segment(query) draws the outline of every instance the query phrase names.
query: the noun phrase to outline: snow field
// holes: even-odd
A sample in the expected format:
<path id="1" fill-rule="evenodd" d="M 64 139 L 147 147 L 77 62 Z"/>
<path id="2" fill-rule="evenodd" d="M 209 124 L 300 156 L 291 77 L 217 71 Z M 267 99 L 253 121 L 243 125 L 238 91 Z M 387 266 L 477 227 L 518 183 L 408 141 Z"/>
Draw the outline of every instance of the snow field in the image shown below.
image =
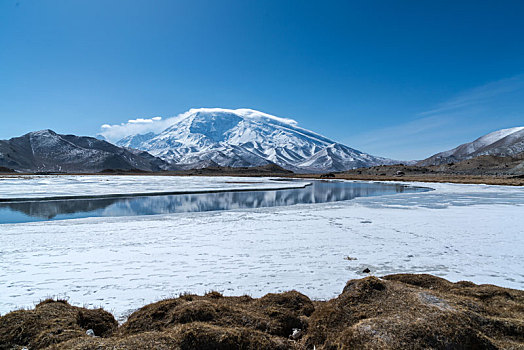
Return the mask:
<path id="1" fill-rule="evenodd" d="M 115 218 L 98 218 L 19 224 L 0 225 L 0 314 L 21 307 L 31 307 L 41 299 L 53 295 L 67 296 L 74 305 L 101 306 L 113 312 L 122 319 L 131 311 L 148 303 L 185 292 L 203 293 L 214 289 L 228 295 L 248 294 L 254 296 L 295 289 L 313 298 L 323 299 L 339 295 L 347 280 L 366 276 L 361 271 L 368 267 L 377 276 L 394 273 L 430 273 L 453 281 L 466 280 L 520 289 L 524 288 L 524 190 L 520 187 L 417 183 L 413 185 L 432 187 L 436 191 L 363 198 L 343 202 L 229 211 Z M 346 260 L 348 256 L 358 260 Z"/>

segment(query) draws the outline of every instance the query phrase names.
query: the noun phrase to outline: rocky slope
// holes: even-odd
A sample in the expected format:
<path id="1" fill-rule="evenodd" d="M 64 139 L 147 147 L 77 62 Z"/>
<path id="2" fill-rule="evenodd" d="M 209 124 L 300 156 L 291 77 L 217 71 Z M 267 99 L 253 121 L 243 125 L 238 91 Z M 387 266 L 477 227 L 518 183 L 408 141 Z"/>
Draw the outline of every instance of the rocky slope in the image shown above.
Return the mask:
<path id="1" fill-rule="evenodd" d="M 296 291 L 267 295 L 257 300 L 248 296 L 226 297 L 217 292 L 210 292 L 204 296 L 186 295 L 153 303 L 135 311 L 120 328 L 112 315 L 101 309 L 94 310 L 70 306 L 66 301 L 47 300 L 37 305 L 34 310 L 18 310 L 0 317 L 0 349 L 89 349 L 248 349 L 462 349 L 520 349 L 524 347 L 524 292 L 490 285 L 476 285 L 470 282 L 453 283 L 430 275 L 399 274 L 386 276 L 382 278 L 372 277 L 349 281 L 338 297 L 328 301 L 314 301 Z"/>
<path id="2" fill-rule="evenodd" d="M 164 161 L 146 152 L 137 150 L 118 147 L 108 142 L 90 137 L 81 137 L 73 135 L 61 135 L 49 130 L 42 130 L 7 140 L 0 140 L 0 167 L 29 172 L 96 172 L 106 169 L 139 170 L 146 171 L 160 171 L 168 166 Z"/>
<path id="3" fill-rule="evenodd" d="M 517 127 L 513 128 L 499 130 L 483 136 L 472 142 L 463 144 L 451 150 L 439 153 L 417 163 L 417 165 L 425 166 L 452 163 L 481 156 L 511 157 L 524 152 L 524 127 Z"/>
<path id="4" fill-rule="evenodd" d="M 451 175 L 493 176 L 506 176 L 511 177 L 524 175 L 524 152 L 511 156 L 502 157 L 500 156 L 484 155 L 471 158 L 454 163 L 447 163 L 436 165 L 421 166 L 419 165 L 405 165 L 401 164 L 386 166 L 378 166 L 354 169 L 340 173 L 340 175 L 357 175 L 380 176 L 428 176 Z"/>
<path id="5" fill-rule="evenodd" d="M 296 121 L 277 117 L 251 109 L 241 109 L 201 108 L 191 110 L 174 118 L 170 126 L 159 134 L 151 133 L 128 136 L 115 143 L 120 146 L 138 148 L 149 152 L 181 167 L 190 168 L 199 167 L 203 164 L 237 167 L 261 166 L 273 163 L 290 170 L 304 172 L 341 171 L 357 167 L 395 163 L 391 160 L 369 155 L 341 144 L 308 130 L 299 127 Z"/>

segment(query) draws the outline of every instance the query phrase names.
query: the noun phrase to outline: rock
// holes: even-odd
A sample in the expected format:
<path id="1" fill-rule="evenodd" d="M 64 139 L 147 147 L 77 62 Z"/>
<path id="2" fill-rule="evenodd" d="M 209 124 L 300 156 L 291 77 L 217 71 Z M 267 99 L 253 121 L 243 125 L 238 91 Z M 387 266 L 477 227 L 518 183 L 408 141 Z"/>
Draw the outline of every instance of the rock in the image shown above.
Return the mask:
<path id="1" fill-rule="evenodd" d="M 335 178 L 335 174 L 333 173 L 324 173 L 326 174 L 322 174 L 321 173 L 320 178 Z"/>
<path id="2" fill-rule="evenodd" d="M 369 273 L 372 271 L 368 268 L 366 268 L 361 272 L 365 273 Z"/>
<path id="3" fill-rule="evenodd" d="M 294 340 L 298 340 L 303 334 L 302 330 L 297 328 L 294 328 L 291 335 L 290 334 L 290 339 Z"/>

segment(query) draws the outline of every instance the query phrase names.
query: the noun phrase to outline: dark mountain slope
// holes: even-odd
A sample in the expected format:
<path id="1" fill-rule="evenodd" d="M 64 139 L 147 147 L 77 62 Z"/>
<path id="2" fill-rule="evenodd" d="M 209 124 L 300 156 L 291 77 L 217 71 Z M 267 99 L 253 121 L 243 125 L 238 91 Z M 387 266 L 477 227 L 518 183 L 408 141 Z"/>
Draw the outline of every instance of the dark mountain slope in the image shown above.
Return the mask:
<path id="1" fill-rule="evenodd" d="M 147 171 L 157 171 L 165 169 L 167 165 L 164 161 L 151 155 L 147 152 L 119 147 L 105 141 L 90 137 L 84 137 L 72 135 L 61 135 L 49 130 L 42 130 L 7 140 L 0 140 L 0 166 L 20 171 L 35 172 L 96 172 L 106 169 L 138 170 Z"/>

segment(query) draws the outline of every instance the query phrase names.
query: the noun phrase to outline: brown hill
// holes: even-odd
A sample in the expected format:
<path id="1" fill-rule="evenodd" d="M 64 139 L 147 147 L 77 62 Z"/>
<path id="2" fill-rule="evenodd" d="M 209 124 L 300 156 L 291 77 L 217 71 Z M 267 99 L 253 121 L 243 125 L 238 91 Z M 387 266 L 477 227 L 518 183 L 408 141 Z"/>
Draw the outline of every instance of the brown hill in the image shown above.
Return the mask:
<path id="1" fill-rule="evenodd" d="M 481 175 L 492 175 L 496 174 L 513 175 L 520 175 L 524 174 L 524 152 L 512 157 L 504 157 L 488 155 L 484 155 L 454 163 L 450 163 L 437 166 L 431 166 L 430 168 L 438 172 L 466 174 Z"/>
<path id="2" fill-rule="evenodd" d="M 339 174 L 377 176 L 391 176 L 414 175 L 441 175 L 445 174 L 452 175 L 504 175 L 511 176 L 524 174 L 524 152 L 511 157 L 504 157 L 484 155 L 454 163 L 452 162 L 446 164 L 425 166 L 396 164 L 398 165 L 386 165 L 355 169 L 340 173 Z"/>

